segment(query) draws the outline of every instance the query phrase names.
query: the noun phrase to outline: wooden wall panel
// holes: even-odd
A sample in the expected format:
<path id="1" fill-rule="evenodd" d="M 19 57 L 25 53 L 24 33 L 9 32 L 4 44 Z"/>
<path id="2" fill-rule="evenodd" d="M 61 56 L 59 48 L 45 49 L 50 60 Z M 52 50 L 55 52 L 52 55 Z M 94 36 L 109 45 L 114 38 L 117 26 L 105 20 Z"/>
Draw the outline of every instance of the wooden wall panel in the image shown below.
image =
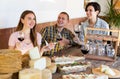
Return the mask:
<path id="1" fill-rule="evenodd" d="M 0 29 L 0 49 L 3 49 L 8 48 L 8 40 L 11 33 L 14 32 L 15 28 L 7 28 L 5 29 Z"/>

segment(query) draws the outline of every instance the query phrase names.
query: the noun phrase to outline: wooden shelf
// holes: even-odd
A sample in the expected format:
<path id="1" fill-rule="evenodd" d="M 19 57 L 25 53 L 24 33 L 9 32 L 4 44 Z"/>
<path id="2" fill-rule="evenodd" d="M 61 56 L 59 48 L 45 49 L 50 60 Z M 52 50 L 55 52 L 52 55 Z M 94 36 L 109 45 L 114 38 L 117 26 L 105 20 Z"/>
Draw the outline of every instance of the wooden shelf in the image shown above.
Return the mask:
<path id="1" fill-rule="evenodd" d="M 86 38 L 87 39 L 102 40 L 103 42 L 103 40 L 108 41 L 118 41 L 118 38 L 114 36 L 109 36 L 103 35 L 93 34 L 95 35 L 89 34 L 88 34 Z"/>
<path id="2" fill-rule="evenodd" d="M 104 56 L 100 56 L 88 54 L 84 56 L 86 57 L 84 58 L 88 59 L 99 60 L 109 61 L 113 61 L 111 62 L 115 61 L 115 59 L 111 57 Z"/>
<path id="3" fill-rule="evenodd" d="M 86 32 L 85 36 L 85 40 L 84 40 L 86 44 L 88 42 L 86 41 L 90 39 L 95 40 L 100 40 L 104 41 L 102 40 L 107 41 L 111 41 L 115 42 L 115 48 L 114 46 L 115 52 L 115 54 L 113 58 L 105 56 L 89 55 L 88 53 L 86 56 L 86 58 L 92 59 L 103 60 L 110 61 L 114 61 L 116 59 L 117 51 L 119 45 L 120 39 L 120 31 L 118 30 L 111 30 L 107 29 L 93 28 L 86 28 L 86 29 L 85 33 Z M 114 32 L 118 33 L 118 34 L 117 38 L 116 36 L 105 35 L 93 34 L 87 34 L 88 29 L 89 30 L 93 30 L 102 31 L 110 32 Z"/>

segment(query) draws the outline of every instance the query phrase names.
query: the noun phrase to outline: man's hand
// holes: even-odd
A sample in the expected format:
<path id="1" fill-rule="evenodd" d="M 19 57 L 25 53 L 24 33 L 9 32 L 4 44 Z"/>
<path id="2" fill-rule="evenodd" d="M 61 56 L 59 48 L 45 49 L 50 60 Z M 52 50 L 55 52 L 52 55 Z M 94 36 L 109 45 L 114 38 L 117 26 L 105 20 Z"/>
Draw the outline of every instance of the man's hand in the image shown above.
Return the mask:
<path id="1" fill-rule="evenodd" d="M 70 42 L 68 39 L 64 38 L 61 39 L 63 40 L 59 41 L 60 46 L 64 47 L 65 46 L 69 44 Z"/>

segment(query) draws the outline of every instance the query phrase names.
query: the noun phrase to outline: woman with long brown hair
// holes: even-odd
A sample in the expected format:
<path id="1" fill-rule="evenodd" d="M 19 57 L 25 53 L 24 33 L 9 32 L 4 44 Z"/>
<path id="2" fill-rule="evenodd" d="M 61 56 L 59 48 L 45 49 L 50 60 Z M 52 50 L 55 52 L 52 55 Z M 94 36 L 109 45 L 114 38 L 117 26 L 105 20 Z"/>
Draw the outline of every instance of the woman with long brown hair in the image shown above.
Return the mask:
<path id="1" fill-rule="evenodd" d="M 21 14 L 19 22 L 16 29 L 16 32 L 12 33 L 9 39 L 9 43 L 8 46 L 9 44 L 9 49 L 16 49 L 21 51 L 22 53 L 23 54 L 24 54 L 34 47 L 38 46 L 39 50 L 40 49 L 41 43 L 42 38 L 40 33 L 36 32 L 35 28 L 36 26 L 36 17 L 34 12 L 29 10 L 24 11 L 22 14 Z M 44 51 L 46 51 L 50 50 L 48 46 L 43 46 L 45 47 L 41 48 L 40 53 L 41 51 L 41 55 Z"/>

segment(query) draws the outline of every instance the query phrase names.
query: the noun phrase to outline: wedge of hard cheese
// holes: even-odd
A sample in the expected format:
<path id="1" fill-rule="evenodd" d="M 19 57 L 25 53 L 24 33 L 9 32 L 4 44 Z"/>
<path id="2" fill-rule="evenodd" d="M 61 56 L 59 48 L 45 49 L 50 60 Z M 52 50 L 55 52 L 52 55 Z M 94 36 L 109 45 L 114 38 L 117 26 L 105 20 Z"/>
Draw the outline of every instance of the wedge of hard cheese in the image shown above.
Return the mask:
<path id="1" fill-rule="evenodd" d="M 40 58 L 38 59 L 30 60 L 29 63 L 30 68 L 34 68 L 37 69 L 42 70 L 46 68 L 46 59 L 44 58 Z"/>
<path id="2" fill-rule="evenodd" d="M 109 75 L 114 76 L 115 74 L 115 73 L 109 66 L 105 65 L 101 65 L 100 70 L 102 72 Z"/>
<path id="3" fill-rule="evenodd" d="M 32 61 L 32 59 L 37 59 L 41 57 L 38 47 L 35 47 L 30 50 L 29 51 L 29 55 Z"/>
<path id="4" fill-rule="evenodd" d="M 42 71 L 41 71 L 37 69 L 25 69 L 19 72 L 19 79 L 42 79 Z"/>
<path id="5" fill-rule="evenodd" d="M 46 60 L 46 67 L 52 66 L 51 65 L 51 59 L 48 57 L 44 56 L 40 58 L 45 58 Z"/>
<path id="6" fill-rule="evenodd" d="M 57 69 L 57 67 L 55 63 L 52 63 L 50 67 L 49 65 L 47 68 L 48 69 L 53 73 L 55 73 Z"/>
<path id="7" fill-rule="evenodd" d="M 43 69 L 42 72 L 42 79 L 52 79 L 52 74 L 50 70 L 48 69 Z"/>
<path id="8" fill-rule="evenodd" d="M 12 73 L 7 73 L 5 74 L 0 74 L 0 79 L 12 79 Z"/>

